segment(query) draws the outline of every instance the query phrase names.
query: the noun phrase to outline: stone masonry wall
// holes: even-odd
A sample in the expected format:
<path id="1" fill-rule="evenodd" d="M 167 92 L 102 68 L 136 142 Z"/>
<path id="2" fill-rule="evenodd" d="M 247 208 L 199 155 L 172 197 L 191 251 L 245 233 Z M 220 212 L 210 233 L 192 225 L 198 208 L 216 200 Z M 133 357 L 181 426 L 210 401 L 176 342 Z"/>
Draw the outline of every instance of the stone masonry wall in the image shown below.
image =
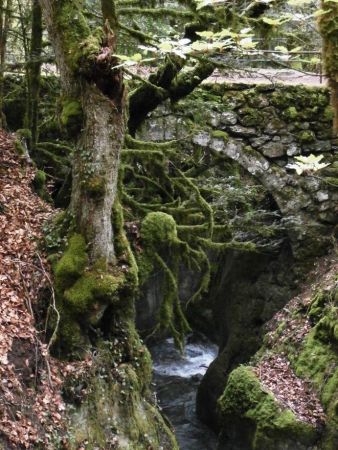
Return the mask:
<path id="1" fill-rule="evenodd" d="M 187 141 L 191 145 L 212 153 L 219 153 L 237 162 L 264 185 L 272 195 L 288 223 L 290 240 L 296 257 L 303 258 L 305 253 L 311 253 L 315 256 L 326 251 L 329 241 L 328 235 L 333 226 L 338 223 L 338 153 L 337 148 L 331 138 L 332 110 L 329 104 L 329 90 L 324 88 L 302 86 L 222 84 L 213 83 L 204 85 L 191 96 L 174 106 L 166 105 L 153 112 L 139 134 L 139 138 L 158 141 L 178 139 Z M 294 162 L 297 155 L 323 154 L 325 162 L 330 163 L 329 167 L 318 172 L 299 175 L 285 166 Z"/>

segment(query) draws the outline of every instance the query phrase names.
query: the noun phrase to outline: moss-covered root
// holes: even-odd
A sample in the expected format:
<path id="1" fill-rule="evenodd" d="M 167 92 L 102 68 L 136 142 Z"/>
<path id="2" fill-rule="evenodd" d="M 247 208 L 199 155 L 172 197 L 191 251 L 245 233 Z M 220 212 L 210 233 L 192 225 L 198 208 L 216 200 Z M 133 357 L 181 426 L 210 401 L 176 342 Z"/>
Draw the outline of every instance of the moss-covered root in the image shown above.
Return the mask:
<path id="1" fill-rule="evenodd" d="M 301 450 L 314 449 L 318 439 L 317 430 L 309 424 L 298 420 L 291 410 L 283 408 L 277 402 L 273 395 L 263 389 L 258 379 L 250 367 L 240 366 L 230 374 L 224 393 L 219 400 L 219 407 L 222 418 L 222 430 L 218 450 L 233 448 L 242 448 L 256 450 L 294 449 Z"/>
<path id="2" fill-rule="evenodd" d="M 85 350 L 85 344 L 88 340 L 88 327 L 99 326 L 105 312 L 109 306 L 119 304 L 120 296 L 120 290 L 125 281 L 125 274 L 116 266 L 112 272 L 106 272 L 106 266 L 99 261 L 90 266 L 84 237 L 80 234 L 73 234 L 69 239 L 67 248 L 60 260 L 55 264 L 55 280 L 57 304 L 60 315 L 58 338 L 59 350 L 63 353 L 74 356 L 78 355 Z"/>
<path id="3" fill-rule="evenodd" d="M 120 344 L 115 342 L 113 347 L 106 342 L 102 342 L 98 348 L 91 374 L 84 379 L 70 379 L 66 391 L 71 395 L 79 390 L 79 386 L 86 384 L 85 393 L 81 399 L 77 399 L 77 405 L 71 417 L 72 423 L 70 435 L 70 450 L 77 450 L 85 441 L 87 450 L 115 448 L 121 450 L 146 450 L 150 449 L 179 450 L 172 431 L 168 427 L 157 409 L 147 398 L 151 398 L 149 392 L 145 392 L 145 388 L 148 389 L 151 379 L 151 361 L 148 351 L 140 342 L 132 342 L 132 336 L 129 334 L 127 339 L 134 348 L 138 348 L 139 352 L 135 352 L 128 363 L 121 363 L 120 356 L 123 351 L 119 348 Z"/>

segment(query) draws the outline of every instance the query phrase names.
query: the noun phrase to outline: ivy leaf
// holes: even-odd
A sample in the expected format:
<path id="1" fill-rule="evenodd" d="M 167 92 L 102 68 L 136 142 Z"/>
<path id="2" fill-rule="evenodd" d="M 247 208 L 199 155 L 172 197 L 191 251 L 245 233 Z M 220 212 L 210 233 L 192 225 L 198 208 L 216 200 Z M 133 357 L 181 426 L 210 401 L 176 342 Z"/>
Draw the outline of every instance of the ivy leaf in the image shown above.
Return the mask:
<path id="1" fill-rule="evenodd" d="M 200 32 L 196 32 L 196 34 L 203 38 L 207 39 L 211 39 L 216 35 L 211 31 L 204 31 Z"/>
<path id="2" fill-rule="evenodd" d="M 288 54 L 289 53 L 288 49 L 284 46 L 276 46 L 275 49 L 276 51 L 281 52 L 285 54 Z"/>
<path id="3" fill-rule="evenodd" d="M 277 19 L 275 19 L 271 17 L 263 17 L 261 20 L 265 23 L 271 26 L 278 26 L 283 24 L 290 20 L 290 17 L 288 16 L 284 16 L 284 17 Z"/>
<path id="4" fill-rule="evenodd" d="M 160 43 L 158 47 L 159 47 L 160 50 L 164 53 L 170 53 L 172 51 L 173 47 L 171 43 L 167 41 L 165 42 Z"/>
<path id="5" fill-rule="evenodd" d="M 296 161 L 294 164 L 289 164 L 285 167 L 287 168 L 295 170 L 298 175 L 300 175 L 305 172 L 315 172 L 324 168 L 325 167 L 329 166 L 330 164 L 319 162 L 325 157 L 322 155 L 315 155 L 311 154 L 308 156 L 299 156 L 295 157 Z"/>
<path id="6" fill-rule="evenodd" d="M 252 39 L 251 37 L 247 37 L 242 39 L 239 41 L 239 46 L 243 48 L 244 49 L 252 49 L 256 47 L 257 43 L 252 41 Z"/>
<path id="7" fill-rule="evenodd" d="M 224 4 L 226 0 L 196 0 L 197 5 L 196 10 L 199 10 L 207 6 L 218 6 Z"/>

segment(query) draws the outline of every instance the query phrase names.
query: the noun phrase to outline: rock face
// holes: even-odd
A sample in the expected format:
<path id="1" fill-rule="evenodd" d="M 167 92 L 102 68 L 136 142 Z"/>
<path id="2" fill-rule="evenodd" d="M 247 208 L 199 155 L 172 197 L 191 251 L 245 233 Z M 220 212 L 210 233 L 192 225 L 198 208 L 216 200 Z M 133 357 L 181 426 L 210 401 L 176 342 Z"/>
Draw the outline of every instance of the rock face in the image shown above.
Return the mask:
<path id="1" fill-rule="evenodd" d="M 240 366 L 231 372 L 227 380 L 224 391 L 218 402 L 221 432 L 219 441 L 218 450 L 235 450 L 270 449 L 291 450 L 316 449 L 335 450 L 338 445 L 338 424 L 337 407 L 338 403 L 337 340 L 338 319 L 337 282 L 338 265 L 330 258 L 319 261 L 315 271 L 311 274 L 312 286 L 287 304 L 285 308 L 277 314 L 268 325 L 268 330 L 262 347 L 254 359 L 252 366 Z M 293 377 L 287 376 L 288 371 Z"/>
<path id="2" fill-rule="evenodd" d="M 299 291 L 299 282 L 312 267 L 314 258 L 326 254 L 332 243 L 331 233 L 338 222 L 338 158 L 337 149 L 330 140 L 332 113 L 329 103 L 329 92 L 324 88 L 308 88 L 300 86 L 228 86 L 206 85 L 190 99 L 176 105 L 174 113 L 166 106 L 156 112 L 140 132 L 139 137 L 148 140 L 159 140 L 158 134 L 152 134 L 151 129 L 162 129 L 161 139 L 165 139 L 167 127 L 176 128 L 170 138 L 185 139 L 190 150 L 216 157 L 221 156 L 239 165 L 268 191 L 281 213 L 287 239 L 275 254 L 247 254 L 230 251 L 218 258 L 210 258 L 216 268 L 205 303 L 208 307 L 207 334 L 213 328 L 219 344 L 219 355 L 209 368 L 200 386 L 197 401 L 197 409 L 201 418 L 216 430 L 221 430 L 219 450 L 258 450 L 267 449 L 291 450 L 315 449 L 319 431 L 305 425 L 288 411 L 284 414 L 273 398 L 268 400 L 273 412 L 273 423 L 264 423 L 260 409 L 248 404 L 247 410 L 236 410 L 228 400 L 228 396 L 247 395 L 246 387 L 241 393 L 230 389 L 224 391 L 230 373 L 240 365 L 246 363 L 262 344 L 264 324 Z M 307 173 L 300 176 L 285 166 L 294 162 L 297 155 L 323 154 L 330 166 L 315 175 Z M 257 397 L 251 401 L 259 404 L 267 396 L 262 394 L 256 378 Z M 337 449 L 336 437 L 328 446 L 318 448 Z M 203 306 L 195 310 L 195 316 L 203 317 Z M 184 115 L 187 111 L 193 111 L 191 117 Z"/>
<path id="3" fill-rule="evenodd" d="M 325 160 L 334 167 L 338 160 L 338 155 L 330 139 L 332 112 L 329 102 L 329 91 L 325 88 L 311 88 L 303 86 L 252 86 L 207 84 L 190 99 L 184 101 L 175 106 L 175 111 L 170 112 L 167 106 L 163 106 L 150 118 L 138 135 L 142 138 L 150 140 L 169 139 L 166 134 L 170 133 L 170 139 L 183 139 L 192 134 L 190 146 L 205 152 L 211 151 L 235 161 L 251 174 L 270 192 L 286 220 L 293 252 L 295 258 L 313 257 L 325 253 L 330 243 L 328 237 L 330 229 L 338 222 L 337 191 L 337 184 L 325 170 L 319 174 L 319 180 L 311 174 L 296 175 L 295 171 L 286 168 L 287 164 L 294 163 L 297 155 L 324 154 Z M 332 175 L 336 181 L 338 174 L 338 168 L 333 168 Z M 203 108 L 199 105 L 200 97 L 207 100 Z M 190 110 L 195 112 L 192 117 L 183 114 Z M 162 130 L 160 136 L 157 130 Z"/>
<path id="4" fill-rule="evenodd" d="M 218 330 L 220 351 L 218 356 L 210 366 L 199 388 L 197 399 L 197 411 L 202 420 L 215 429 L 219 429 L 219 416 L 217 412 L 217 400 L 222 395 L 227 376 L 232 369 L 249 360 L 250 356 L 256 352 L 261 344 L 262 334 L 262 325 L 271 318 L 274 313 L 284 306 L 286 299 L 290 299 L 296 291 L 297 268 L 293 259 L 290 248 L 286 245 L 278 256 L 234 253 L 228 255 L 225 261 L 220 261 L 218 273 L 212 285 L 209 298 L 213 303 L 214 325 Z"/>

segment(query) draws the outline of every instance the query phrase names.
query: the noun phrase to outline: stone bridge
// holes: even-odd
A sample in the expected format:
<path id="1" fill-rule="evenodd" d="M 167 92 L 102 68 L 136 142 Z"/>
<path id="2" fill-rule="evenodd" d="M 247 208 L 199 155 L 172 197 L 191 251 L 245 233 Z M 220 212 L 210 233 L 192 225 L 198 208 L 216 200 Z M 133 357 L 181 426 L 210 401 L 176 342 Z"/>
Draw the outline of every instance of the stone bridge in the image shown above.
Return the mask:
<path id="1" fill-rule="evenodd" d="M 205 105 L 201 112 L 201 103 L 187 100 L 175 107 L 175 112 L 162 108 L 153 113 L 140 134 L 141 138 L 157 140 L 181 139 L 191 133 L 192 121 L 197 125 L 192 133 L 192 144 L 221 154 L 238 163 L 253 176 L 271 193 L 283 216 L 295 257 L 300 258 L 322 255 L 332 243 L 331 234 L 334 227 L 338 222 L 338 149 L 331 137 L 332 110 L 329 104 L 329 90 L 324 87 L 316 87 L 277 85 L 220 84 L 210 83 L 203 86 L 195 98 L 201 97 L 205 99 Z M 295 162 L 296 155 L 320 154 L 324 156 L 324 162 L 329 163 L 328 167 L 317 172 L 297 175 L 295 171 L 287 168 L 288 164 Z"/>

